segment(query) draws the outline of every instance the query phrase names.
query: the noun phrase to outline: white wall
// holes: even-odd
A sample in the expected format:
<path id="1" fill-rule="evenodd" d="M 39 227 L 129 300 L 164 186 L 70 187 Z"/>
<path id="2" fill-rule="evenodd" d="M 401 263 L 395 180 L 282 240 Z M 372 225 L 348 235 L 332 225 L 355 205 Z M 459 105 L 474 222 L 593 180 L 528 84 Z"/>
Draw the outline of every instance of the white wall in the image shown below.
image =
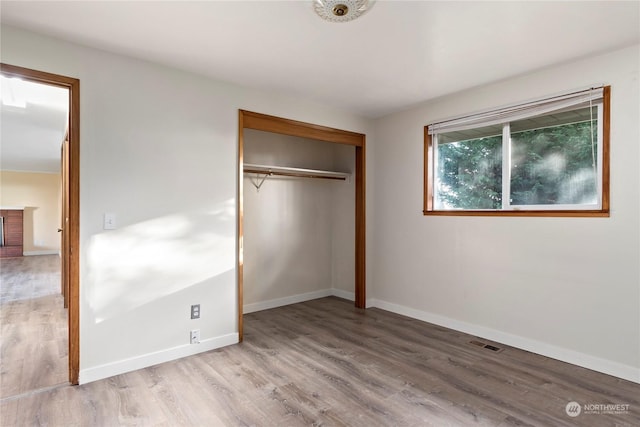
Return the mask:
<path id="1" fill-rule="evenodd" d="M 239 108 L 367 134 L 368 121 L 335 109 L 280 95 L 247 89 L 158 65 L 71 44 L 2 25 L 2 62 L 79 78 L 81 99 L 80 292 L 80 382 L 86 382 L 232 343 L 237 342 L 236 273 L 236 199 L 237 129 Z M 106 231 L 101 228 L 104 212 L 116 213 L 118 230 Z M 202 345 L 188 345 L 189 329 L 201 329 Z M 198 320 L 189 320 L 189 305 L 201 303 L 202 317 Z"/>
<path id="2" fill-rule="evenodd" d="M 353 295 L 355 270 L 354 247 L 354 230 L 355 182 L 270 176 L 257 191 L 253 183 L 260 184 L 261 177 L 252 174 L 244 174 L 244 295 L 245 313 L 334 294 L 333 287 L 339 288 L 348 295 Z M 244 158 L 246 163 L 348 172 L 354 172 L 355 147 L 252 130 L 244 130 Z"/>
<path id="3" fill-rule="evenodd" d="M 638 47 L 545 70 L 451 96 L 379 120 L 373 136 L 369 122 L 342 111 L 277 94 L 251 90 L 145 62 L 51 39 L 2 25 L 2 62 L 79 78 L 81 82 L 81 174 L 80 381 L 86 382 L 237 341 L 235 233 L 237 130 L 238 108 L 369 134 L 367 140 L 367 274 L 369 303 L 638 381 L 640 362 L 640 218 Z M 612 84 L 611 179 L 611 218 L 578 219 L 534 218 L 423 217 L 422 213 L 423 125 L 444 118 L 563 91 L 594 83 Z M 118 230 L 106 231 L 101 228 L 103 212 L 117 213 Z M 203 345 L 188 345 L 188 330 L 201 328 Z M 202 319 L 188 320 L 189 304 L 202 303 Z"/>
<path id="4" fill-rule="evenodd" d="M 377 214 L 368 225 L 375 230 L 375 244 L 372 255 L 374 305 L 403 313 L 640 382 L 640 177 L 638 169 L 640 151 L 639 118 L 639 46 L 547 69 L 509 80 L 452 95 L 379 120 L 376 127 L 376 157 L 371 167 L 376 194 L 373 210 Z M 611 86 L 611 218 L 426 217 L 422 215 L 423 169 L 423 127 L 437 120 L 565 91 L 602 82 Z"/>

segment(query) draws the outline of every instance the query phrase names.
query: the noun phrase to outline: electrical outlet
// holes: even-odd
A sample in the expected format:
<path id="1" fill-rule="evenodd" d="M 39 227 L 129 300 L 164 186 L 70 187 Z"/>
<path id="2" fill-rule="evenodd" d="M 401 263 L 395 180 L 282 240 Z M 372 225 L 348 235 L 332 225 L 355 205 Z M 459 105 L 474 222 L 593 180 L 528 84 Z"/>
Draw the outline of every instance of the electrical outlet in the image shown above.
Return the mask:
<path id="1" fill-rule="evenodd" d="M 191 319 L 199 319 L 200 317 L 200 304 L 194 304 L 196 305 L 191 305 Z"/>
<path id="2" fill-rule="evenodd" d="M 191 330 L 190 335 L 190 344 L 199 344 L 200 342 L 200 330 L 198 329 L 194 330 Z"/>

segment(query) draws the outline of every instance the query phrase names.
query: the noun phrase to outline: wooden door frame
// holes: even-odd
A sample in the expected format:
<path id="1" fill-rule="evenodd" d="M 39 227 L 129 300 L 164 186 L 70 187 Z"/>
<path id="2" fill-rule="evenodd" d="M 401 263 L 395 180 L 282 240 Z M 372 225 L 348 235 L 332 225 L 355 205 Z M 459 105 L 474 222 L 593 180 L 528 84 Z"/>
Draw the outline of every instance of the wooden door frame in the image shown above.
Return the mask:
<path id="1" fill-rule="evenodd" d="M 238 294 L 238 325 L 239 341 L 243 340 L 243 238 L 243 215 L 244 211 L 243 200 L 244 133 L 244 129 L 251 129 L 341 144 L 352 145 L 356 148 L 355 171 L 355 306 L 362 309 L 366 308 L 365 246 L 366 231 L 365 224 L 365 184 L 366 180 L 365 167 L 365 153 L 366 135 L 357 133 L 263 114 L 239 109 L 238 152 L 238 238 L 237 242 Z"/>
<path id="2" fill-rule="evenodd" d="M 69 383 L 78 385 L 79 367 L 79 216 L 80 160 L 79 156 L 80 126 L 79 122 L 80 108 L 79 80 L 74 78 L 2 63 L 0 63 L 0 73 L 8 77 L 16 77 L 24 80 L 67 88 L 69 92 L 69 157 L 68 161 L 69 173 L 68 191 L 69 197 L 69 247 L 60 249 L 68 252 L 69 258 L 68 319 L 68 335 Z"/>
<path id="3" fill-rule="evenodd" d="M 62 198 L 61 221 L 59 231 L 61 231 L 61 248 L 68 248 L 69 234 L 68 220 L 69 216 L 68 193 L 68 163 L 69 153 L 68 155 L 69 140 L 68 129 L 61 147 L 61 170 Z M 61 249 L 62 256 L 61 283 L 61 290 L 63 297 L 63 304 L 65 309 L 68 309 L 69 291 L 69 259 L 68 252 Z"/>

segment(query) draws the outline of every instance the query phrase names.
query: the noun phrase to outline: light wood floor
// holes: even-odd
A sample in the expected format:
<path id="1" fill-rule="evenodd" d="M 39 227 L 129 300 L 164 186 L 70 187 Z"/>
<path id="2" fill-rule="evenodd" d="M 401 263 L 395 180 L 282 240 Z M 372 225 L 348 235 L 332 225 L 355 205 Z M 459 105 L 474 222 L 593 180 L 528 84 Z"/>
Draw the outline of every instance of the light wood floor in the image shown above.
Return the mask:
<path id="1" fill-rule="evenodd" d="M 640 385 L 508 347 L 497 353 L 469 344 L 474 337 L 375 309 L 361 311 L 353 308 L 352 303 L 335 298 L 326 298 L 246 315 L 244 343 L 80 386 L 65 386 L 17 398 L 3 399 L 0 425 L 99 426 L 135 425 L 148 426 L 473 426 L 589 426 L 640 425 Z M 585 404 L 629 404 L 629 412 L 616 415 L 582 414 L 573 419 L 564 412 L 570 400 Z"/>
<path id="2" fill-rule="evenodd" d="M 60 259 L 58 255 L 17 257 L 0 259 L 0 397 L 4 398 L 37 389 L 67 382 L 68 378 L 68 338 L 66 312 L 60 292 Z"/>

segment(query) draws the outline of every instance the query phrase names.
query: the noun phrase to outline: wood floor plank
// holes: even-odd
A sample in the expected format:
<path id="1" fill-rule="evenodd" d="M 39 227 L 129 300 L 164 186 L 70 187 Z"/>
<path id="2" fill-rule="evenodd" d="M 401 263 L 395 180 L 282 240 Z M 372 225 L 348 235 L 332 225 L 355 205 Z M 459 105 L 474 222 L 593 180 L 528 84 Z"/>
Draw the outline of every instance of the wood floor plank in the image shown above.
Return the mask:
<path id="1" fill-rule="evenodd" d="M 392 426 L 636 426 L 640 425 L 640 385 L 506 346 L 497 354 L 468 343 L 475 337 L 376 309 L 356 310 L 350 302 L 334 298 L 326 298 L 245 315 L 245 334 L 243 343 L 76 387 L 66 386 L 30 395 L 1 400 L 2 425 L 145 426 L 355 426 L 359 427 Z M 581 403 L 612 403 L 629 404 L 629 411 L 618 414 L 582 414 L 573 419 L 565 413 L 566 404 L 574 400 Z"/>
<path id="2" fill-rule="evenodd" d="M 67 313 L 63 306 L 63 299 L 60 293 L 60 258 L 56 255 L 46 255 L 4 259 L 0 263 L 0 397 L 4 398 L 33 390 L 66 382 L 68 378 L 67 356 L 68 348 Z"/>

